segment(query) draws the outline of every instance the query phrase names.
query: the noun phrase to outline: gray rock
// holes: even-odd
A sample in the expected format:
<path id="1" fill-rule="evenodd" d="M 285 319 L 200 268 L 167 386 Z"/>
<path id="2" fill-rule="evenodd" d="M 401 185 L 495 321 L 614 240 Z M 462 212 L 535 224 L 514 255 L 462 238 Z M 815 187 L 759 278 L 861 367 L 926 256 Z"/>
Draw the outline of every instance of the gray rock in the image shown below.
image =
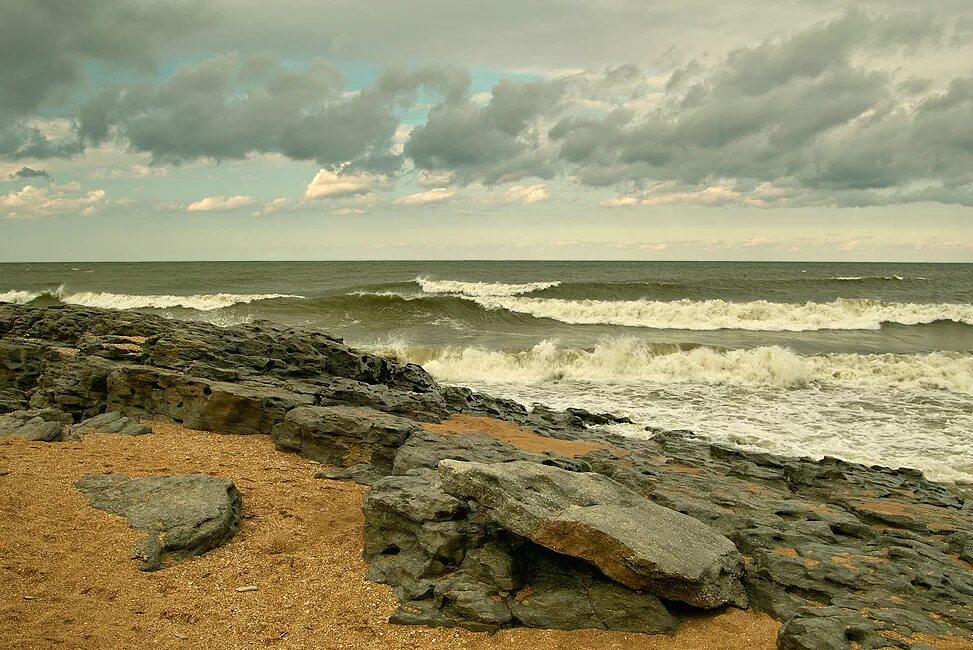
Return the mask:
<path id="1" fill-rule="evenodd" d="M 573 472 L 529 462 L 516 462 L 490 465 L 446 460 L 440 463 L 440 480 L 444 491 L 456 497 L 476 500 L 490 518 L 506 529 L 549 549 L 593 563 L 608 576 L 632 589 L 650 591 L 660 596 L 703 608 L 714 608 L 728 603 L 747 606 L 747 596 L 741 583 L 742 559 L 732 542 L 699 521 L 650 502 L 623 486 L 599 474 Z"/>
<path id="2" fill-rule="evenodd" d="M 79 435 L 94 433 L 116 434 L 133 436 L 144 435 L 152 432 L 151 427 L 128 417 L 117 411 L 111 411 L 82 421 L 71 428 L 72 433 Z"/>
<path id="3" fill-rule="evenodd" d="M 269 434 L 274 424 L 282 421 L 289 410 L 314 403 L 314 397 L 273 385 L 255 382 L 235 383 L 212 381 L 152 367 L 121 364 L 107 376 L 107 403 L 110 410 L 117 410 L 127 414 L 145 414 L 174 422 L 190 428 L 225 433 L 248 434 Z"/>
<path id="4" fill-rule="evenodd" d="M 148 571 L 163 568 L 167 562 L 200 555 L 225 543 L 239 530 L 242 504 L 242 497 L 232 482 L 201 474 L 158 476 L 131 479 L 122 475 L 88 475 L 74 484 L 88 498 L 92 507 L 126 517 L 131 526 L 146 533 L 148 537 L 136 545 L 135 556 L 144 560 L 142 569 Z"/>
<path id="5" fill-rule="evenodd" d="M 421 428 L 415 421 L 381 412 L 369 408 L 341 406 L 337 407 L 301 407 L 290 410 L 281 422 L 272 428 L 273 440 L 278 449 L 296 452 L 303 456 L 322 463 L 342 467 L 349 467 L 363 463 L 371 465 L 377 473 L 390 474 L 397 450 L 410 436 Z"/>
<path id="6" fill-rule="evenodd" d="M 11 436 L 23 438 L 30 441 L 51 442 L 62 440 L 66 424 L 71 422 L 70 416 L 55 409 L 32 409 L 15 411 L 0 416 L 0 436 Z"/>

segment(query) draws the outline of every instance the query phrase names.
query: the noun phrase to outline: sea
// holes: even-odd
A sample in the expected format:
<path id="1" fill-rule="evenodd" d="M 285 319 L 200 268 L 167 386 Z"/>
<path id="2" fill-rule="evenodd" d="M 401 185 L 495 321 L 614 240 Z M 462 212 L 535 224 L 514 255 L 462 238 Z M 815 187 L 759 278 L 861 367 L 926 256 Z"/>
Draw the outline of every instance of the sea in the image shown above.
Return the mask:
<path id="1" fill-rule="evenodd" d="M 199 320 L 226 326 L 263 320 L 329 331 L 354 345 L 421 365 L 441 383 L 464 386 L 531 405 L 570 406 L 627 416 L 635 423 L 611 427 L 622 435 L 651 436 L 657 429 L 686 429 L 724 444 L 782 454 L 815 457 L 831 456 L 868 464 L 918 468 L 935 480 L 973 484 L 973 264 L 649 262 L 374 261 L 368 262 L 56 263 L 0 264 L 0 301 L 35 305 L 70 304 L 155 313 L 167 318 Z"/>

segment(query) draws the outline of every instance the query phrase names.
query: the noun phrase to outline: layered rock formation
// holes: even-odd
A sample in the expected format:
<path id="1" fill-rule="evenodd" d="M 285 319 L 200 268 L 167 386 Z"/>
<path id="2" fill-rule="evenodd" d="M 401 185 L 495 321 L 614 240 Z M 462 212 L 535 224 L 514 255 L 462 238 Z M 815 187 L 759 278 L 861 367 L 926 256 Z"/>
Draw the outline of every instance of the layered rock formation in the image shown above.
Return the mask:
<path id="1" fill-rule="evenodd" d="M 129 312 L 110 312 L 62 306 L 41 308 L 0 305 L 0 432 L 41 441 L 91 429 L 135 434 L 140 417 L 225 433 L 272 435 L 278 448 L 323 463 L 321 475 L 372 484 L 365 500 L 365 553 L 371 579 L 390 584 L 402 600 L 394 622 L 490 629 L 513 625 L 671 632 L 683 617 L 734 605 L 767 612 L 783 622 L 779 645 L 785 649 L 915 647 L 973 643 L 973 509 L 956 488 L 931 483 L 916 471 L 863 466 L 839 461 L 782 458 L 712 445 L 688 432 L 654 431 L 650 439 L 620 438 L 598 428 L 617 419 L 576 410 L 558 413 L 439 385 L 420 368 L 360 352 L 325 334 L 260 323 L 223 329 Z M 105 477 L 90 480 L 102 488 L 124 479 Z"/>

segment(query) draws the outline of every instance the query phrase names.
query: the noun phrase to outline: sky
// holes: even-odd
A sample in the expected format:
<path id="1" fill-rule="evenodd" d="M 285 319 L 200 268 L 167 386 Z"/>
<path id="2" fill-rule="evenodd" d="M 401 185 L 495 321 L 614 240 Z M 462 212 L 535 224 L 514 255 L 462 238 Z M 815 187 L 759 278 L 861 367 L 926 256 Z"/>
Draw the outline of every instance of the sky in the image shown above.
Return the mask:
<path id="1" fill-rule="evenodd" d="M 0 30 L 0 261 L 436 259 L 509 259 L 973 261 L 973 4 L 966 0 L 840 2 L 831 0 L 762 1 L 538 0 L 367 2 L 356 0 L 5 0 Z"/>

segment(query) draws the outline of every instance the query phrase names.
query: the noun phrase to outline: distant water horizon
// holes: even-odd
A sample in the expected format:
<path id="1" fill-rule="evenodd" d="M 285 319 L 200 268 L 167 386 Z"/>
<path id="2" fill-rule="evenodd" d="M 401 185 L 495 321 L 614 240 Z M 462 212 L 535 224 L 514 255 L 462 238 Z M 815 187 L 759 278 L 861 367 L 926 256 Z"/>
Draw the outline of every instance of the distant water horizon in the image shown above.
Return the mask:
<path id="1" fill-rule="evenodd" d="M 355 345 L 422 365 L 440 382 L 466 386 L 530 404 L 538 401 L 556 407 L 578 406 L 630 416 L 637 424 L 615 427 L 624 435 L 650 436 L 645 427 L 690 429 L 715 441 L 777 453 L 818 457 L 829 455 L 869 464 L 917 467 L 936 480 L 973 481 L 973 264 L 893 262 L 346 261 L 340 262 L 85 262 L 0 264 L 0 302 L 43 305 L 73 304 L 112 309 L 131 309 L 226 326 L 262 320 L 329 331 Z"/>

